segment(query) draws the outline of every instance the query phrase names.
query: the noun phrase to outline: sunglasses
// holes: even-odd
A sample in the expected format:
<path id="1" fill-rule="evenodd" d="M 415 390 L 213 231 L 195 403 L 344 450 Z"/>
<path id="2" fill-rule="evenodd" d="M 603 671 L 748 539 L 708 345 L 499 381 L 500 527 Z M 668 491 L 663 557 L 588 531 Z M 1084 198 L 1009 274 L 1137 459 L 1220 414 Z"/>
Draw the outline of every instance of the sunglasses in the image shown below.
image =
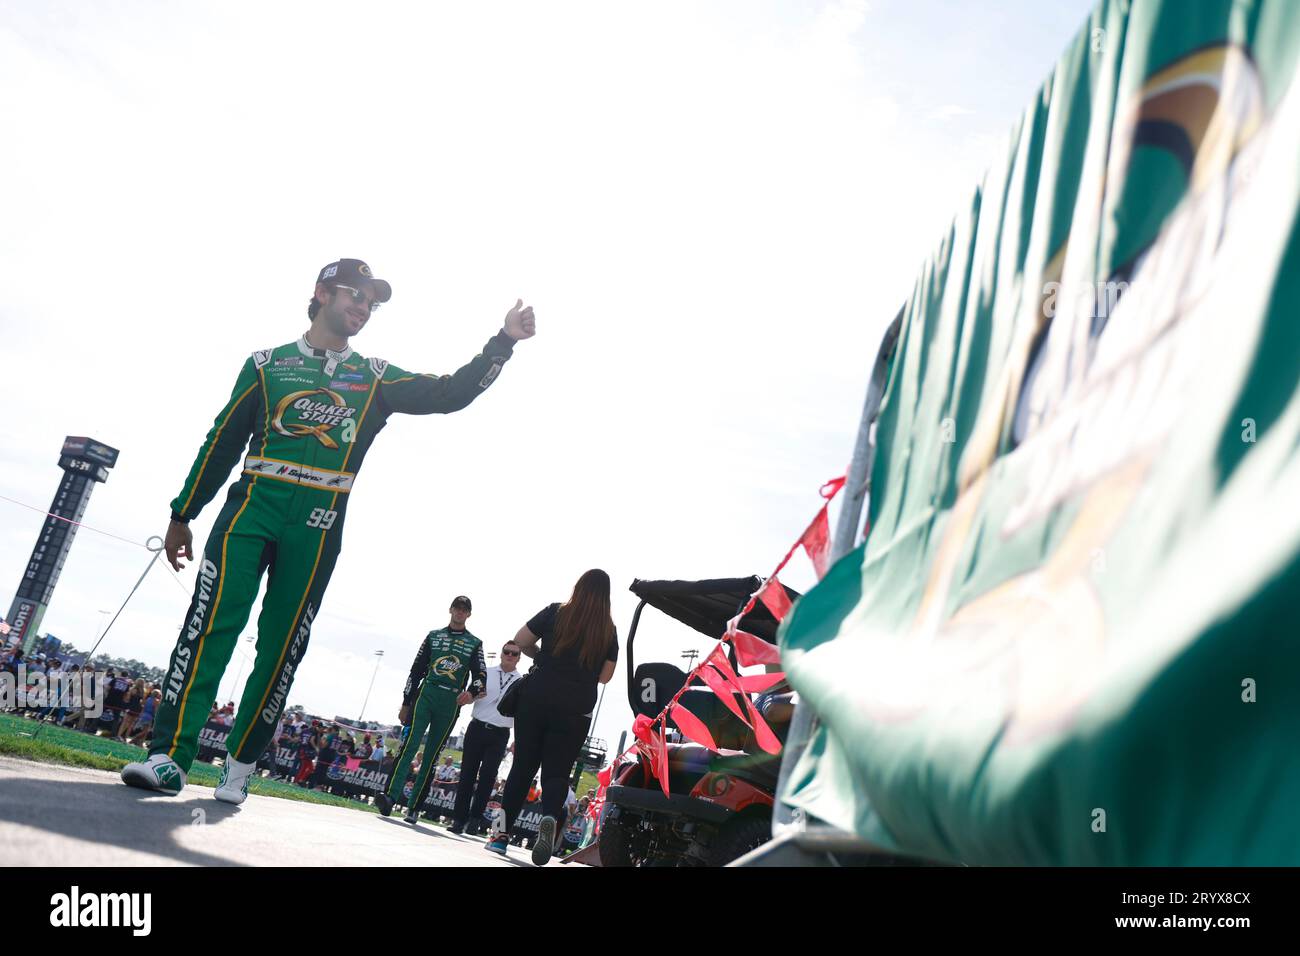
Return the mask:
<path id="1" fill-rule="evenodd" d="M 348 293 L 354 304 L 359 305 L 366 305 L 372 313 L 380 308 L 382 304 L 366 294 L 364 291 L 352 287 L 341 285 L 336 285 L 335 289 Z"/>
<path id="2" fill-rule="evenodd" d="M 518 651 L 513 652 L 507 651 L 502 651 L 501 654 L 504 657 L 520 657 L 520 652 Z"/>

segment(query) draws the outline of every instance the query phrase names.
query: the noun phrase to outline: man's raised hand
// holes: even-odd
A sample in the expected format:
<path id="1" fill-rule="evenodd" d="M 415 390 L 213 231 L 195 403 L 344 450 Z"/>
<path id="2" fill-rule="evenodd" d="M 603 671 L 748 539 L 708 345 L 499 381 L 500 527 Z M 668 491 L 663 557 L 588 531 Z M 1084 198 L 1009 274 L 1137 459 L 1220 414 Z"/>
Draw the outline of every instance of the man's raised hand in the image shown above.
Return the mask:
<path id="1" fill-rule="evenodd" d="M 518 299 L 516 305 L 506 314 L 504 329 L 511 338 L 517 341 L 532 337 L 536 332 L 534 312 L 532 306 L 524 307 L 522 299 Z"/>

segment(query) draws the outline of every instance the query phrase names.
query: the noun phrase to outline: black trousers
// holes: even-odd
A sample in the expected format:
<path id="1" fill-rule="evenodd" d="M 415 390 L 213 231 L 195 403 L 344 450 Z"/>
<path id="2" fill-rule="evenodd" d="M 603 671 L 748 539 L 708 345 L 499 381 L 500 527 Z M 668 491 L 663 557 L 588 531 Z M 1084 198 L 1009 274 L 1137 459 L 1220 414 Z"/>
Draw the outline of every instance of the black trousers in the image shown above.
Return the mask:
<path id="1" fill-rule="evenodd" d="M 330 783 L 328 772 L 337 757 L 335 751 L 322 751 L 316 761 L 314 771 L 309 782 L 312 787 L 327 787 Z"/>
<path id="2" fill-rule="evenodd" d="M 590 726 L 590 716 L 572 714 L 572 698 L 556 688 L 529 685 L 521 699 L 515 721 L 515 748 L 514 761 L 506 783 L 502 801 L 507 834 L 520 811 L 532 780 L 540 766 L 543 816 L 553 816 L 563 825 L 565 804 L 573 769 Z"/>
<path id="3" fill-rule="evenodd" d="M 496 776 L 506 750 L 511 728 L 494 726 L 472 719 L 464 736 L 461 766 L 453 814 L 453 825 L 463 826 L 472 819 L 475 824 L 482 824 L 487 803 L 496 782 Z"/>

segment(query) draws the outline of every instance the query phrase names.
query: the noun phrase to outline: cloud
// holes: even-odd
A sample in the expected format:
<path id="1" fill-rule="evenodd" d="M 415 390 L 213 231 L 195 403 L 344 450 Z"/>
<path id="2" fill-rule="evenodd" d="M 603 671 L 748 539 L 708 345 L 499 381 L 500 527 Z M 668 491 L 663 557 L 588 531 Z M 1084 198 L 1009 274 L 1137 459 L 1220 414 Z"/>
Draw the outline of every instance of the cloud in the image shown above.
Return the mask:
<path id="1" fill-rule="evenodd" d="M 968 108 L 954 104 L 947 104 L 934 110 L 927 114 L 929 119 L 945 122 L 960 117 L 973 115 L 974 111 Z"/>

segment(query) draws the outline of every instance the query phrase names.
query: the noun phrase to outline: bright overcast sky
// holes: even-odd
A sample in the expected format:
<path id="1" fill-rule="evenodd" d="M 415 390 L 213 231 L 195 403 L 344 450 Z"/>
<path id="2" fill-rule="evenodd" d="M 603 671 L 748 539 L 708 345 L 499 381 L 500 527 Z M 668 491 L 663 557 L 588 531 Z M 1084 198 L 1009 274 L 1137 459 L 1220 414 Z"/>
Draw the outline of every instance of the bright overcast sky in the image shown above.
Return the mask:
<path id="1" fill-rule="evenodd" d="M 631 580 L 767 574 L 818 508 L 817 486 L 845 469 L 878 339 L 932 249 L 1091 6 L 1086 0 L 799 2 L 168 3 L 13 0 L 0 7 L 0 83 L 5 124 L 0 261 L 5 413 L 0 423 L 0 494 L 46 509 L 55 493 L 62 437 L 85 434 L 122 450 L 118 466 L 94 493 L 84 522 L 137 542 L 165 531 L 168 508 L 247 354 L 297 338 L 319 267 L 339 257 L 365 258 L 395 294 L 352 345 L 414 371 L 451 372 L 475 354 L 519 296 L 536 308 L 538 336 L 519 345 L 497 383 L 467 410 L 450 416 L 393 417 L 368 456 L 350 503 L 344 546 L 289 700 L 322 715 L 358 715 L 379 649 L 384 656 L 365 717 L 395 722 L 402 683 L 423 634 L 445 624 L 453 595 L 473 597 L 471 628 L 494 651 L 545 603 L 565 600 L 581 571 L 602 566 L 613 578 L 616 622 L 625 636 L 635 605 Z M 147 564 L 144 549 L 82 530 L 41 628 L 85 650 Z M 177 581 L 159 563 L 106 639 L 102 651 L 165 666 L 193 588 L 193 565 Z M 7 612 L 43 517 L 0 500 L 0 613 Z M 637 638 L 636 660 L 670 659 L 710 643 L 650 611 Z M 613 745 L 631 720 L 620 668 L 596 728 Z M 225 497 L 223 491 L 193 524 L 199 549 Z M 785 582 L 803 591 L 812 569 L 798 556 Z M 232 695 L 237 657 L 219 692 Z"/>

